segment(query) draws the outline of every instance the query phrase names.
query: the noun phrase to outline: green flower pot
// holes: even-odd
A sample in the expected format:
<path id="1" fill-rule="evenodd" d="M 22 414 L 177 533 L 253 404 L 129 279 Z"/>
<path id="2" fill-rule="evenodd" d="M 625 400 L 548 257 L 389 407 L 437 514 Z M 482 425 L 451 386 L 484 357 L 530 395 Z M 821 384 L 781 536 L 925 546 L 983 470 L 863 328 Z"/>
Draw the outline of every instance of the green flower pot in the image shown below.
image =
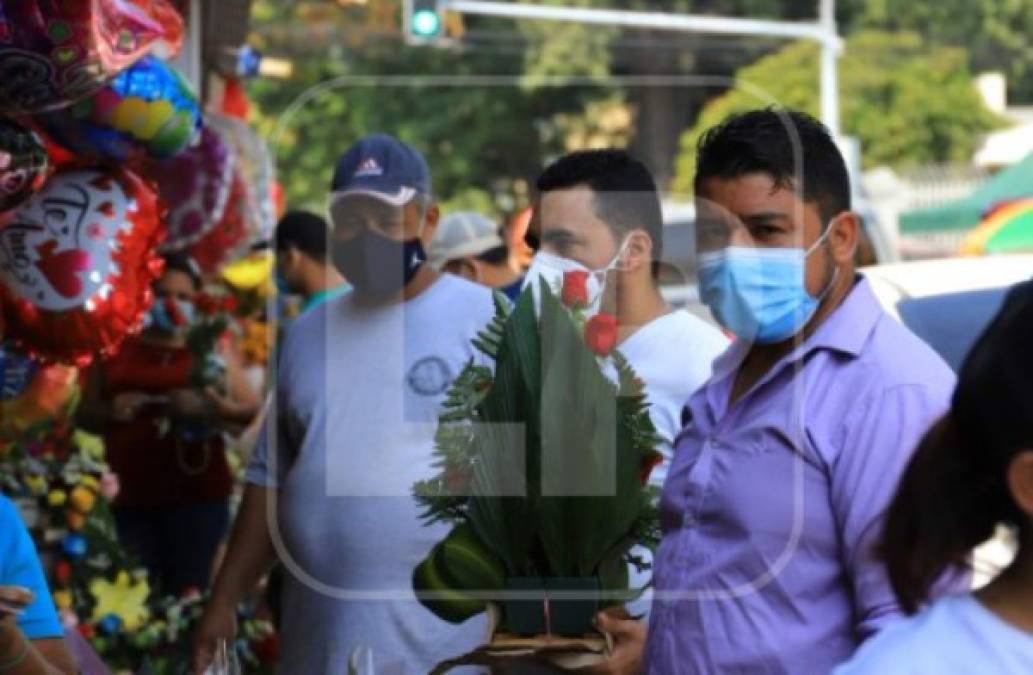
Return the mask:
<path id="1" fill-rule="evenodd" d="M 535 592 L 535 599 L 507 599 L 503 604 L 505 615 L 505 628 L 511 633 L 527 636 L 541 635 L 550 632 L 554 635 L 578 637 L 594 631 L 592 621 L 599 608 L 600 583 L 598 577 L 508 577 L 505 587 L 507 591 Z M 575 597 L 554 597 L 555 592 L 571 594 Z M 546 598 L 548 598 L 548 621 L 546 617 Z"/>

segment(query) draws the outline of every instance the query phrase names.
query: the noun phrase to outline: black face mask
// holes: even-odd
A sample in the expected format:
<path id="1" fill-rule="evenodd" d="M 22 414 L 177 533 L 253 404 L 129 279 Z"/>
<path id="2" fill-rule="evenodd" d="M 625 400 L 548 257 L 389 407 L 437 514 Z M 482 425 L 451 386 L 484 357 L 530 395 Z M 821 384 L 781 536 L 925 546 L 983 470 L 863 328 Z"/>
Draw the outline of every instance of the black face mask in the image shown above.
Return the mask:
<path id="1" fill-rule="evenodd" d="M 421 241 L 417 238 L 401 241 L 389 238 L 365 228 L 354 237 L 345 241 L 334 241 L 332 245 L 333 264 L 360 293 L 376 297 L 388 296 L 396 293 L 409 283 L 427 259 Z"/>

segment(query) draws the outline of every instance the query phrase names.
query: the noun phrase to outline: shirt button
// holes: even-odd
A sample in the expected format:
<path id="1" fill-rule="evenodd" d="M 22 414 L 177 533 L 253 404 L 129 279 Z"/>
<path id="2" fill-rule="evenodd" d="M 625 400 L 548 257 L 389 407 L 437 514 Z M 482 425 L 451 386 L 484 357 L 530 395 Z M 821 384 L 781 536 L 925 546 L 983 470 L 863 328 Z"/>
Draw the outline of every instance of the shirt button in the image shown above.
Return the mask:
<path id="1" fill-rule="evenodd" d="M 690 529 L 695 527 L 698 523 L 697 518 L 691 512 L 687 512 L 684 517 L 684 529 Z"/>

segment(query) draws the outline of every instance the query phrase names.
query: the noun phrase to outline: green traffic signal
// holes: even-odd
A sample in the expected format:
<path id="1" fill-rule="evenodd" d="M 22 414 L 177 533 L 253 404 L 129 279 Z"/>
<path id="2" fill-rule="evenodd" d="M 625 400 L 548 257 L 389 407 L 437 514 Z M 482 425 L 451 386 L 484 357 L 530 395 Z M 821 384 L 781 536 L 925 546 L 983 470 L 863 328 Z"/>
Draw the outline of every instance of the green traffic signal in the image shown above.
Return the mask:
<path id="1" fill-rule="evenodd" d="M 424 8 L 418 10 L 413 13 L 411 26 L 414 34 L 421 37 L 431 37 L 435 36 L 440 32 L 441 26 L 441 19 L 438 13 L 431 9 Z"/>

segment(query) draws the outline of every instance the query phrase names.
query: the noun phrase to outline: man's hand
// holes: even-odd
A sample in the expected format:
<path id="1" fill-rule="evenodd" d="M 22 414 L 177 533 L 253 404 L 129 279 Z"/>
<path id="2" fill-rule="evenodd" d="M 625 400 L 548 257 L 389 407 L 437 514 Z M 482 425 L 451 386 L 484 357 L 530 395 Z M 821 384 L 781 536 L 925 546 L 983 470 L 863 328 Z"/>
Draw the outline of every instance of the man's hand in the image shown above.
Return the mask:
<path id="1" fill-rule="evenodd" d="M 606 609 L 595 616 L 597 629 L 611 636 L 614 641 L 614 647 L 609 659 L 605 662 L 580 671 L 592 675 L 636 675 L 642 672 L 642 659 L 646 641 L 647 627 L 644 622 L 630 618 L 623 607 Z"/>
<path id="2" fill-rule="evenodd" d="M 206 608 L 195 638 L 193 657 L 193 672 L 197 675 L 203 675 L 208 667 L 214 660 L 218 643 L 220 639 L 232 645 L 237 633 L 237 622 L 235 608 L 213 599 Z"/>

